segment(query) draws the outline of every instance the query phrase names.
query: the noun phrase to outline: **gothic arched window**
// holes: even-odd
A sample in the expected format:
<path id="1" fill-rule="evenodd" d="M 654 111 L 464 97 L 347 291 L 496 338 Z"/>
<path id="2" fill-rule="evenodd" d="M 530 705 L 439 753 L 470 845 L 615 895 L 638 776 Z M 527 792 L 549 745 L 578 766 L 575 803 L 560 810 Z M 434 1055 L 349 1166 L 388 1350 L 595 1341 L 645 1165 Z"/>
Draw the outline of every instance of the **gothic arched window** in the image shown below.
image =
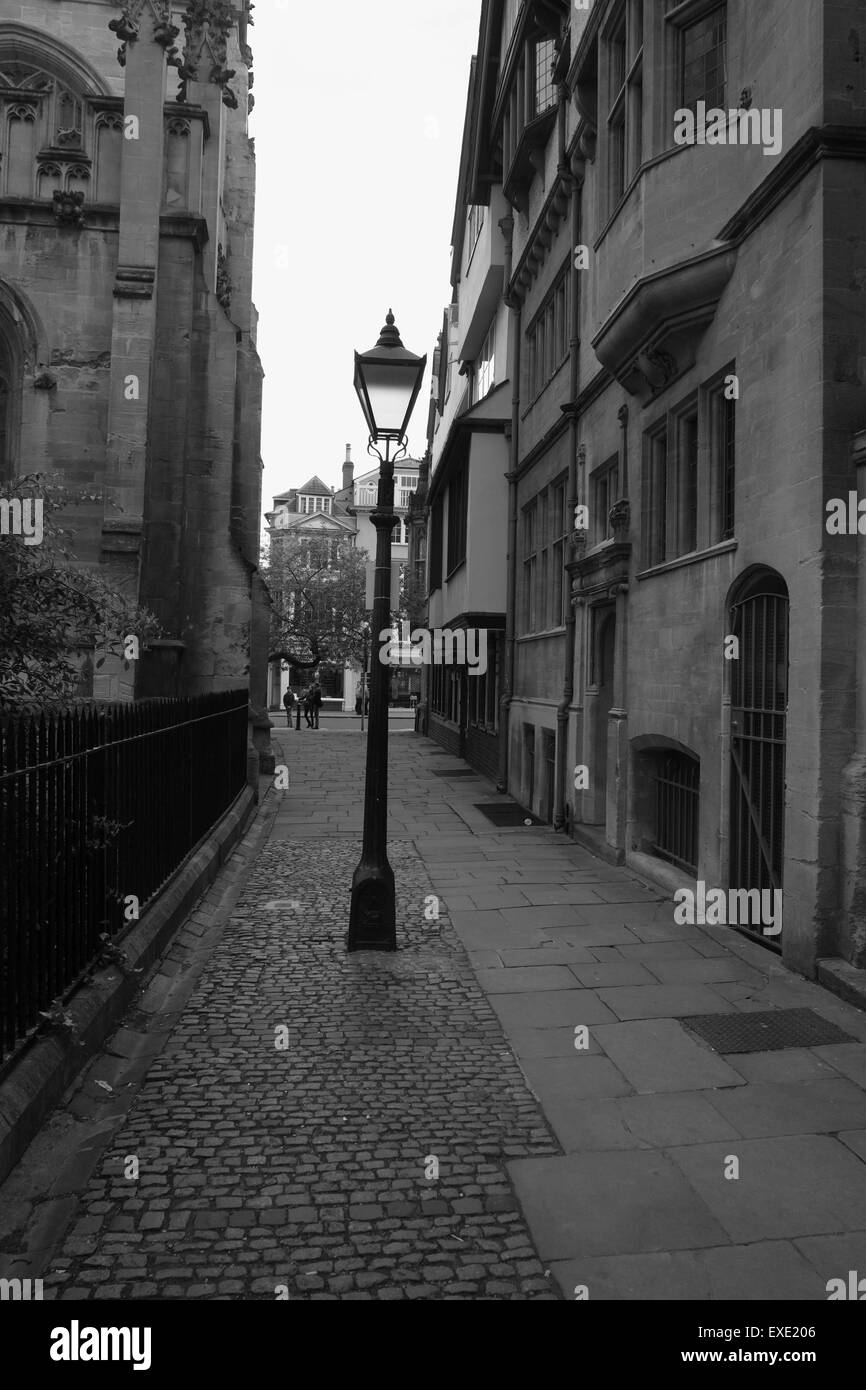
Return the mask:
<path id="1" fill-rule="evenodd" d="M 28 34 L 24 26 L 0 23 L 0 195 L 50 200 L 55 189 L 88 189 L 91 177 L 94 112 L 86 97 L 95 94 L 91 80 L 81 70 L 81 62 L 65 46 L 44 36 Z"/>

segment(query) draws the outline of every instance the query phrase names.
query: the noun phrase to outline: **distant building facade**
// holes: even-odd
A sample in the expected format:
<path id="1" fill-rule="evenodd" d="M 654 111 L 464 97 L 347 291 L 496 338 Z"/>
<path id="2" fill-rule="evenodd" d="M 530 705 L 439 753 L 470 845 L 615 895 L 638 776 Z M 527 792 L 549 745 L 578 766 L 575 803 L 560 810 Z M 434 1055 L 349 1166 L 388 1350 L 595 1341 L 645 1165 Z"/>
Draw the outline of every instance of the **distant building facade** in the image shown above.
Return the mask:
<path id="1" fill-rule="evenodd" d="M 128 672 L 111 659 L 101 671 L 85 666 L 82 692 L 105 698 L 192 694 L 249 684 L 254 743 L 268 757 L 266 695 L 268 600 L 258 573 L 261 464 L 259 451 L 262 371 L 256 349 L 256 314 L 251 298 L 255 161 L 247 126 L 251 58 L 246 0 L 170 4 L 164 0 L 95 5 L 84 0 L 55 0 L 49 4 L 4 3 L 0 27 L 0 468 L 6 478 L 37 471 L 57 473 L 69 488 L 101 491 L 105 502 L 74 513 L 76 559 L 102 567 L 118 586 L 156 614 L 166 635 Z"/>
<path id="2" fill-rule="evenodd" d="M 305 534 L 337 541 L 346 540 L 372 559 L 376 549 L 376 532 L 369 515 L 377 505 L 378 469 L 367 472 L 355 479 L 351 445 L 347 444 L 340 489 L 332 489 L 316 475 L 303 486 L 276 496 L 266 517 L 269 545 L 279 544 L 281 536 Z M 410 503 L 418 484 L 419 462 L 406 458 L 397 467 L 395 474 L 395 510 L 399 519 L 392 541 L 392 565 L 405 569 L 408 559 L 408 516 Z M 329 701 L 339 701 L 345 713 L 354 711 L 363 681 L 363 665 L 351 662 L 341 666 L 323 661 L 317 669 L 324 694 Z M 284 662 L 272 661 L 269 675 L 269 707 L 275 710 L 280 708 L 283 695 L 290 685 L 296 689 L 309 682 L 310 675 L 299 669 L 283 669 Z M 410 694 L 420 689 L 420 673 L 397 667 L 392 674 L 391 691 L 393 701 L 406 703 Z M 373 642 L 373 649 L 378 651 L 378 642 Z"/>
<path id="3" fill-rule="evenodd" d="M 507 489 L 506 520 L 497 511 L 498 545 L 506 557 L 499 783 L 544 820 L 669 887 L 700 880 L 724 888 L 783 890 L 784 920 L 780 936 L 756 935 L 804 973 L 833 975 L 838 962 L 866 968 L 866 666 L 858 523 L 828 522 L 828 504 L 866 490 L 866 333 L 861 303 L 866 266 L 863 202 L 866 112 L 862 56 L 866 32 L 861 5 L 802 0 L 793 31 L 789 5 L 598 0 L 591 5 L 484 0 L 459 182 L 455 245 L 482 221 L 501 231 L 501 296 L 484 317 L 507 313 L 507 462 L 496 461 L 496 486 Z M 481 605 L 443 600 L 462 557 L 462 502 L 453 450 L 438 443 L 446 426 L 447 395 L 434 438 L 426 533 L 430 622 Z M 439 347 L 454 383 L 488 359 L 461 304 L 473 275 L 464 243 L 456 306 Z M 471 721 L 452 680 L 444 714 L 430 701 L 429 733 L 456 742 Z M 471 402 L 469 377 L 457 417 L 466 433 L 486 404 Z M 468 530 L 465 571 L 471 576 L 474 533 Z"/>
<path id="4" fill-rule="evenodd" d="M 506 552 L 509 450 L 512 399 L 508 357 L 508 312 L 503 297 L 511 217 L 500 188 L 485 187 L 485 203 L 473 194 L 472 141 L 477 120 L 480 85 L 476 61 L 472 63 L 458 191 L 452 236 L 451 301 L 445 313 L 434 357 L 429 432 L 429 482 L 425 479 L 423 499 L 429 523 L 426 539 L 427 601 L 425 620 L 429 629 L 463 633 L 475 628 L 485 633 L 487 660 L 485 674 L 472 674 L 468 663 L 435 663 L 425 670 L 418 723 L 430 736 L 492 777 L 499 778 L 503 747 L 502 694 L 507 591 Z M 416 532 L 412 554 L 414 565 L 422 549 Z"/>

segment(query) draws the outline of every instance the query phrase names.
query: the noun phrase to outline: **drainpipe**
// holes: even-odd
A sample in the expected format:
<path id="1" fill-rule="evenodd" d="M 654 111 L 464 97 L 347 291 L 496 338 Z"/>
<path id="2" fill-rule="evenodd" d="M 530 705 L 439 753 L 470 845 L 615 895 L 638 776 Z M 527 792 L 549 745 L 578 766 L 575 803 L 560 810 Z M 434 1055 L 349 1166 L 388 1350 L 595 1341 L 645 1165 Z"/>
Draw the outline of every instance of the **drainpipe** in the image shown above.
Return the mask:
<path id="1" fill-rule="evenodd" d="M 562 698 L 557 708 L 554 814 L 554 830 L 569 829 L 568 794 L 570 783 L 568 772 L 568 742 L 570 713 L 574 695 L 574 671 L 576 644 L 577 612 L 571 598 L 571 575 L 566 568 L 563 581 L 568 593 L 568 614 L 566 623 L 565 662 Z M 569 400 L 570 404 L 568 508 L 569 530 L 579 501 L 578 458 L 578 439 L 579 423 L 574 408 L 579 389 L 579 340 L 580 272 L 572 261 L 570 290 L 571 299 L 570 376 Z M 573 161 L 567 175 L 571 183 L 571 222 L 573 247 L 580 245 L 581 225 L 581 192 L 584 161 L 579 158 Z M 566 545 L 563 556 L 564 565 L 570 557 Z M 562 160 L 565 164 L 563 114 L 563 135 Z"/>
<path id="2" fill-rule="evenodd" d="M 841 808 L 841 918 L 838 954 L 858 968 L 866 968 L 866 640 L 863 635 L 862 625 L 866 611 L 866 557 L 861 546 L 857 543 L 856 656 L 855 676 L 856 685 L 855 747 L 842 775 Z M 866 429 L 855 434 L 852 449 L 852 461 L 856 467 L 857 496 L 866 497 Z M 826 950 L 819 950 L 819 955 L 827 954 Z"/>
<path id="3" fill-rule="evenodd" d="M 517 474 L 519 455 L 521 342 L 521 306 L 509 291 L 513 262 L 514 215 L 509 214 L 499 222 L 505 238 L 505 302 L 509 310 L 509 344 L 512 369 L 512 414 L 510 436 L 509 472 L 506 476 L 509 486 L 508 509 L 506 622 L 502 688 L 499 712 L 499 762 L 497 790 L 507 793 L 509 772 L 509 715 L 514 684 L 517 539 Z"/>
<path id="4" fill-rule="evenodd" d="M 629 469 L 628 446 L 628 432 L 629 410 L 628 405 L 624 404 L 618 411 L 618 419 L 621 430 L 621 444 L 622 474 L 620 488 L 620 500 L 629 501 Z"/>

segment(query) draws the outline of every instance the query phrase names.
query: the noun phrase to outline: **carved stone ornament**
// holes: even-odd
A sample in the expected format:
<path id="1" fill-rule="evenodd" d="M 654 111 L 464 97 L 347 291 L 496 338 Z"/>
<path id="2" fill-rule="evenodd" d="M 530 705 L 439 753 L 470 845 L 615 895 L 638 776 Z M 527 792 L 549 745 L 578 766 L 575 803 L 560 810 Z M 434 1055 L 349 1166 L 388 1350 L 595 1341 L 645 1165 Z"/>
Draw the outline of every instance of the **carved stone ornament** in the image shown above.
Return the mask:
<path id="1" fill-rule="evenodd" d="M 84 193 L 80 191 L 55 191 L 53 195 L 53 203 L 55 220 L 59 226 L 69 226 L 79 228 L 83 225 L 84 219 L 83 205 L 84 201 Z"/>
<path id="2" fill-rule="evenodd" d="M 232 286 L 228 270 L 228 261 L 221 244 L 218 248 L 217 261 L 216 294 L 217 299 L 221 306 L 227 313 L 230 308 L 232 296 Z"/>
<path id="3" fill-rule="evenodd" d="M 620 499 L 609 510 L 609 520 L 614 532 L 614 539 L 618 541 L 623 540 L 627 537 L 630 521 L 630 504 L 628 499 Z"/>
<path id="4" fill-rule="evenodd" d="M 660 375 L 662 385 L 666 385 L 677 373 L 677 363 L 675 357 L 669 352 L 660 348 L 646 350 L 644 356 L 646 361 L 655 374 L 655 380 L 651 383 L 655 385 Z"/>
<path id="5" fill-rule="evenodd" d="M 174 43 L 180 31 L 171 21 L 172 11 L 172 0 L 127 0 L 120 17 L 109 22 L 109 29 L 124 41 L 117 54 L 120 65 L 125 66 L 126 61 L 127 45 L 140 37 L 142 16 L 146 10 L 151 14 L 153 21 L 153 38 L 166 52 L 169 65 L 180 67 L 180 58 Z"/>
<path id="6" fill-rule="evenodd" d="M 238 105 L 237 97 L 228 84 L 237 72 L 226 67 L 228 39 L 235 21 L 235 7 L 231 0 L 188 0 L 184 18 L 186 34 L 186 46 L 183 65 L 179 68 L 182 80 L 180 100 L 185 102 L 187 85 L 190 80 L 209 82 L 221 87 L 223 104 L 234 110 Z"/>

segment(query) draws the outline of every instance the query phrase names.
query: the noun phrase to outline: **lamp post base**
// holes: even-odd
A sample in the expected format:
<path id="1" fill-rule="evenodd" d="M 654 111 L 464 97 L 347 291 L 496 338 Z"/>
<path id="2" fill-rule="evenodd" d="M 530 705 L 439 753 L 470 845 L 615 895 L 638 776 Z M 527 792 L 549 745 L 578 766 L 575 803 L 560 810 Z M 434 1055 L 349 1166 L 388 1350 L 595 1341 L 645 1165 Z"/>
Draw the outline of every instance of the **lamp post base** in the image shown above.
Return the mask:
<path id="1" fill-rule="evenodd" d="M 349 928 L 346 941 L 347 951 L 364 950 L 397 951 L 396 933 L 395 882 L 393 871 L 387 860 L 382 865 L 372 865 L 362 860 L 355 872 L 352 884 Z"/>

